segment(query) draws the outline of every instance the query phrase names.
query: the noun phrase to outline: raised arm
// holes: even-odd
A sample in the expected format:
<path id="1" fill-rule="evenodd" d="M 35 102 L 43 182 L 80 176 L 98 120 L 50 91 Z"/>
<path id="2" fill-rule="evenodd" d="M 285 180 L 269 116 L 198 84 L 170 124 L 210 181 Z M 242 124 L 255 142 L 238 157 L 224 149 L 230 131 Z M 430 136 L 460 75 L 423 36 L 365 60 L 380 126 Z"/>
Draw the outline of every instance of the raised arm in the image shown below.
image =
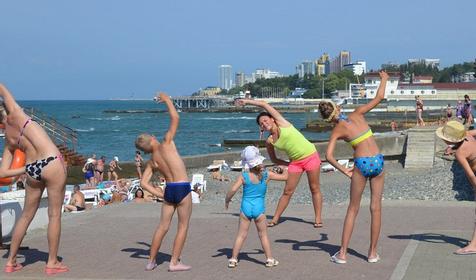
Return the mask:
<path id="1" fill-rule="evenodd" d="M 373 99 L 368 103 L 357 108 L 356 108 L 354 112 L 361 114 L 365 114 L 377 106 L 385 97 L 385 91 L 387 82 L 389 77 L 387 73 L 383 70 L 379 72 L 379 73 L 381 80 L 380 84 L 377 91 L 376 97 Z"/>
<path id="2" fill-rule="evenodd" d="M 2 97 L 4 103 L 7 111 L 9 114 L 13 112 L 18 109 L 20 109 L 22 108 L 18 105 L 13 96 L 4 85 L 0 83 L 0 97 Z"/>
<path id="3" fill-rule="evenodd" d="M 326 160 L 333 166 L 344 174 L 350 178 L 352 177 L 353 168 L 347 168 L 338 163 L 333 154 L 335 149 L 336 143 L 339 138 L 339 134 L 335 129 L 331 134 L 327 148 L 326 155 Z"/>
<path id="4" fill-rule="evenodd" d="M 276 164 L 281 165 L 288 166 L 289 164 L 290 163 L 281 159 L 277 158 L 276 153 L 274 147 L 269 141 L 270 141 L 268 137 L 268 139 L 266 142 L 266 146 L 267 152 L 269 156 L 271 161 Z"/>
<path id="5" fill-rule="evenodd" d="M 164 137 L 164 142 L 169 143 L 174 139 L 179 123 L 179 115 L 174 106 L 172 101 L 169 96 L 164 93 L 159 93 L 158 97 L 155 97 L 157 101 L 165 103 L 167 107 L 170 117 L 170 125 L 168 130 Z"/>
<path id="6" fill-rule="evenodd" d="M 237 179 L 233 184 L 230 189 L 226 195 L 225 202 L 225 209 L 228 209 L 229 204 L 232 198 L 236 193 L 240 187 L 241 186 L 243 185 L 243 177 L 240 175 Z"/>
<path id="7" fill-rule="evenodd" d="M 11 177 L 19 176 L 20 175 L 25 173 L 26 172 L 24 167 L 13 169 L 9 169 L 13 159 L 13 153 L 7 145 L 4 149 L 3 155 L 0 166 L 0 178 Z"/>
<path id="8" fill-rule="evenodd" d="M 250 99 L 238 99 L 234 102 L 237 106 L 241 106 L 250 105 L 260 107 L 262 108 L 270 114 L 280 127 L 287 127 L 291 125 L 277 110 L 266 102 Z"/>
<path id="9" fill-rule="evenodd" d="M 153 170 L 152 166 L 150 162 L 147 162 L 146 165 L 145 169 L 142 175 L 142 177 L 140 183 L 141 187 L 146 190 L 152 194 L 157 197 L 162 197 L 163 195 L 163 193 L 159 192 L 150 182 L 151 178 L 153 174 Z"/>

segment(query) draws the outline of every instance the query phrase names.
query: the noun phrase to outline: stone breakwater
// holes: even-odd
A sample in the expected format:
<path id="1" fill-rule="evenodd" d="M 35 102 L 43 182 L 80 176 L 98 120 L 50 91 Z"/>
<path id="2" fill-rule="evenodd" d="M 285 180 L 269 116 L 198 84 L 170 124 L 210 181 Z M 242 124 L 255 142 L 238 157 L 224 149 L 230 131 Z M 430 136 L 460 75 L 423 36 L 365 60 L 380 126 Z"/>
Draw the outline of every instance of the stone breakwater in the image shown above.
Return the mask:
<path id="1" fill-rule="evenodd" d="M 433 169 L 427 170 L 404 170 L 400 162 L 394 161 L 388 161 L 385 165 L 385 187 L 383 196 L 385 200 L 431 200 L 435 201 L 474 200 L 474 192 L 463 171 L 457 162 L 447 161 L 439 162 Z M 330 172 L 328 173 L 321 173 L 321 189 L 325 203 L 330 204 L 340 204 L 347 203 L 349 199 L 349 194 L 350 180 L 339 172 Z M 230 171 L 221 173 L 230 178 L 232 182 L 220 182 L 212 179 L 211 174 L 204 169 L 192 169 L 189 174 L 198 173 L 205 174 L 208 190 L 205 194 L 202 203 L 209 205 L 224 204 L 224 200 L 226 193 L 233 182 L 240 173 Z M 304 174 L 295 192 L 291 201 L 292 204 L 312 204 L 311 197 L 306 177 Z M 266 200 L 269 205 L 276 205 L 281 195 L 284 188 L 284 182 L 269 182 Z M 363 200 L 369 200 L 370 196 L 370 189 L 368 184 L 363 195 Z M 234 203 L 239 203 L 241 199 L 241 190 L 234 196 Z"/>

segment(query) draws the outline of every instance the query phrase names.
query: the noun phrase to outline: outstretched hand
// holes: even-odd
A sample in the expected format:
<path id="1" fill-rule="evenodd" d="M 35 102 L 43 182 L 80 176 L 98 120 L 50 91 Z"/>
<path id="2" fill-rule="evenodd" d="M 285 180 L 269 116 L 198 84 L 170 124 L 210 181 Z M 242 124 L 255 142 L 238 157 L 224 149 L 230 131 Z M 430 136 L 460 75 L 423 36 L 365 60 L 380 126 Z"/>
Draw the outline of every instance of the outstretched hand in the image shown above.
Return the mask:
<path id="1" fill-rule="evenodd" d="M 383 80 L 388 80 L 389 76 L 384 70 L 381 70 L 379 73 L 380 79 Z"/>
<path id="2" fill-rule="evenodd" d="M 168 99 L 170 99 L 170 98 L 166 93 L 162 92 L 159 93 L 155 95 L 157 96 L 154 97 L 154 101 L 159 102 L 159 103 L 163 102 Z"/>
<path id="3" fill-rule="evenodd" d="M 234 105 L 238 107 L 242 107 L 246 105 L 246 99 L 236 99 L 234 103 Z"/>

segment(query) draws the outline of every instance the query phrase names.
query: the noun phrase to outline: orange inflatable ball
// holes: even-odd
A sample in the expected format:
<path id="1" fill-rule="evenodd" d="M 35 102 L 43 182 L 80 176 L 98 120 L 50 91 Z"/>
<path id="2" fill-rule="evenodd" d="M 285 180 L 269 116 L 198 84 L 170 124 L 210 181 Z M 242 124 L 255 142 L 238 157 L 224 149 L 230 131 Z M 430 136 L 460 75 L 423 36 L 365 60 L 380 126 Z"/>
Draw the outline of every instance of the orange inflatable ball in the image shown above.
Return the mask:
<path id="1" fill-rule="evenodd" d="M 11 165 L 10 164 L 10 169 L 15 169 L 20 168 L 25 166 L 26 162 L 26 157 L 24 152 L 18 149 L 16 149 L 14 153 Z M 16 180 L 19 177 L 6 177 L 4 178 L 0 178 L 0 186 L 9 185 L 13 184 Z"/>

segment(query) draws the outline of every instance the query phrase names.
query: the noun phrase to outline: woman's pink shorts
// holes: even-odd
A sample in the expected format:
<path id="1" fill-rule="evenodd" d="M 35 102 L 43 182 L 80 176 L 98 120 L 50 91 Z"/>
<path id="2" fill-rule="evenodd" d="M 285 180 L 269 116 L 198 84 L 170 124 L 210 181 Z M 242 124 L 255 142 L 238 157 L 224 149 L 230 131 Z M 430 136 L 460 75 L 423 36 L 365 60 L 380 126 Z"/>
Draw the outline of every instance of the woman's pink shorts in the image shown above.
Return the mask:
<path id="1" fill-rule="evenodd" d="M 315 153 L 303 159 L 295 161 L 290 162 L 289 166 L 288 167 L 288 172 L 293 173 L 301 173 L 305 171 L 309 171 L 314 170 L 320 167 L 321 163 L 321 161 L 318 152 Z"/>

